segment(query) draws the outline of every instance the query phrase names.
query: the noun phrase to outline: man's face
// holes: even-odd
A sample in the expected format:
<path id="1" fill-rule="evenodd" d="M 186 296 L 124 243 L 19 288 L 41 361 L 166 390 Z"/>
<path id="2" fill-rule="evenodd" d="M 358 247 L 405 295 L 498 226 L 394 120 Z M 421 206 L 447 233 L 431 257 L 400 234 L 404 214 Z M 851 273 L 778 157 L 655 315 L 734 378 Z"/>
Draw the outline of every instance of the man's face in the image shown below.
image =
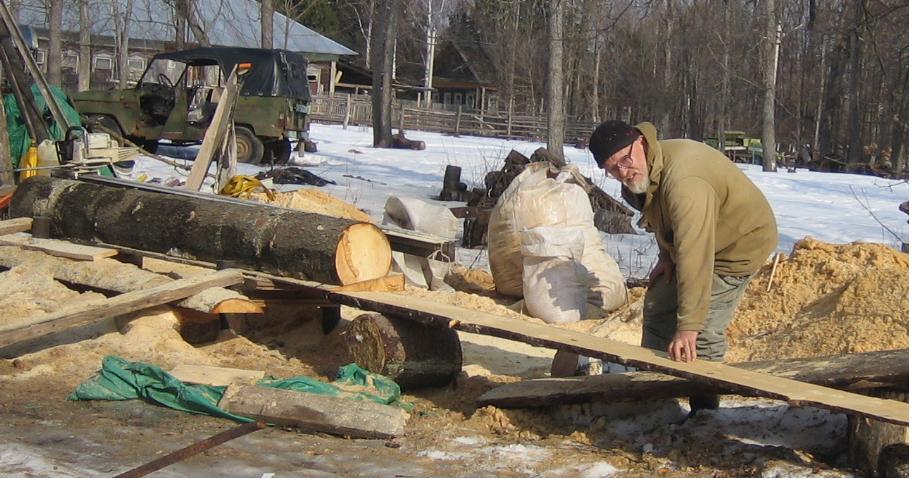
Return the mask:
<path id="1" fill-rule="evenodd" d="M 639 137 L 628 148 L 624 148 L 617 152 L 605 161 L 603 165 L 603 170 L 607 176 L 611 176 L 624 184 L 628 189 L 637 194 L 641 194 L 646 192 L 650 182 L 649 178 L 644 145 L 642 141 L 643 137 Z"/>

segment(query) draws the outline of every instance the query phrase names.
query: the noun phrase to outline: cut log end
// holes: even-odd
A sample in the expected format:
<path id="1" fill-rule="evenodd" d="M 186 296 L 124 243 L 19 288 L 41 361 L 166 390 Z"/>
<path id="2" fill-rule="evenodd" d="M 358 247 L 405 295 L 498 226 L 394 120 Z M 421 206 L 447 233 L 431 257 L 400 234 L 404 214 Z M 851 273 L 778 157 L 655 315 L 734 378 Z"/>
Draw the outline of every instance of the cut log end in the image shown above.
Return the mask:
<path id="1" fill-rule="evenodd" d="M 389 273 L 391 265 L 391 246 L 385 234 L 377 226 L 366 223 L 359 223 L 346 228 L 343 232 L 337 247 L 335 257 L 335 265 L 340 283 L 344 285 L 375 279 L 385 276 Z"/>
<path id="2" fill-rule="evenodd" d="M 397 382 L 404 389 L 446 385 L 455 379 L 462 366 L 462 352 L 458 336 L 455 331 L 437 325 L 424 325 L 413 321 L 389 317 L 379 314 L 363 314 L 354 319 L 343 336 L 352 361 L 369 370 L 386 376 Z"/>

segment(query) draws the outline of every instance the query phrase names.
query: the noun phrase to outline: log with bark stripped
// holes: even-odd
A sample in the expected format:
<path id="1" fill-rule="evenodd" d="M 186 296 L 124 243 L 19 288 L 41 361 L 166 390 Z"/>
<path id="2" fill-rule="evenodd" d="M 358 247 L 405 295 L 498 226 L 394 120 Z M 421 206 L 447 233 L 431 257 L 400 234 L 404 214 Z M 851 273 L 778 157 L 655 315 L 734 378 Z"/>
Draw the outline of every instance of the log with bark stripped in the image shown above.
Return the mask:
<path id="1" fill-rule="evenodd" d="M 295 210 L 279 209 L 256 203 L 225 202 L 192 195 L 184 195 L 46 177 L 32 177 L 18 187 L 10 208 L 13 217 L 43 215 L 51 218 L 51 236 L 101 242 L 160 253 L 167 253 L 207 262 L 232 261 L 238 267 L 331 284 L 347 284 L 382 277 L 390 271 L 391 247 L 385 235 L 376 225 Z"/>

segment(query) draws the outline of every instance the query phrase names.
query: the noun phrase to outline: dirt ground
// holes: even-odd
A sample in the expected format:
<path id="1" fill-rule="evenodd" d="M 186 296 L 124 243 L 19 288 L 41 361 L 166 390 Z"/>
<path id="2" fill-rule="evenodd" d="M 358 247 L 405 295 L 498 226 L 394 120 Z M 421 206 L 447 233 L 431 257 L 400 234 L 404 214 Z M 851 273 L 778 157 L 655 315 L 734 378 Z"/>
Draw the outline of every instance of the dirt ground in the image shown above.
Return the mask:
<path id="1" fill-rule="evenodd" d="M 355 440 L 274 428 L 239 438 L 156 473 L 161 476 L 373 476 L 572 476 L 605 477 L 852 476 L 843 447 L 844 416 L 814 409 L 790 408 L 775 401 L 726 397 L 723 409 L 684 420 L 688 409 L 679 399 L 648 403 L 590 404 L 530 410 L 475 409 L 475 398 L 495 386 L 524 379 L 548 376 L 553 350 L 485 336 L 460 333 L 465 363 L 461 375 L 448 387 L 406 391 L 403 398 L 414 405 L 405 436 L 392 441 Z M 97 371 L 106 355 L 155 364 L 168 370 L 182 363 L 262 370 L 276 378 L 302 374 L 331 380 L 337 367 L 347 362 L 340 332 L 360 311 L 343 306 L 343 323 L 328 335 L 321 333 L 318 311 L 277 307 L 222 331 L 216 341 L 194 347 L 178 333 L 179 318 L 167 307 L 109 321 L 87 339 L 0 361 L 0 424 L 2 476 L 91 476 L 116 474 L 236 425 L 231 421 L 182 413 L 139 402 L 67 402 L 66 396 Z M 813 356 L 908 347 L 908 256 L 881 246 L 868 244 L 830 245 L 807 239 L 797 243 L 793 254 L 780 260 L 769 291 L 770 264 L 752 282 L 728 334 L 732 345 L 727 361 Z M 0 273 L 0 323 L 52 310 L 81 296 L 98 294 L 74 292 L 40 271 L 21 266 Z M 521 321 L 537 321 L 510 308 L 512 302 L 494 297 L 488 273 L 457 267 L 447 279 L 459 291 L 450 293 L 411 289 L 405 293 L 498 314 Z M 629 304 L 616 312 L 565 327 L 635 344 L 639 343 L 642 289 L 631 290 Z"/>

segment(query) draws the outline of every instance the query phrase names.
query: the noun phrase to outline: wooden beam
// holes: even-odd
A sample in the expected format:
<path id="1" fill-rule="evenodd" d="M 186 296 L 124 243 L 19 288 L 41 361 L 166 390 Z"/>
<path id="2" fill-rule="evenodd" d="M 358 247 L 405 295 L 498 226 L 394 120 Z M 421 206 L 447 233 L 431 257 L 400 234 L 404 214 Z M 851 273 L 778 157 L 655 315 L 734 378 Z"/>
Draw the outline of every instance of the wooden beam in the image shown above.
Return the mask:
<path id="1" fill-rule="evenodd" d="M 375 291 L 392 292 L 405 290 L 405 277 L 403 274 L 395 273 L 380 278 L 354 283 L 347 285 L 334 288 L 331 291 L 346 292 Z"/>
<path id="2" fill-rule="evenodd" d="M 223 270 L 204 276 L 178 280 L 145 290 L 134 291 L 110 298 L 77 302 L 69 305 L 56 312 L 6 324 L 0 327 L 0 348 L 65 330 L 101 321 L 111 317 L 175 301 L 198 293 L 208 288 L 228 286 L 239 283 L 243 280 L 240 270 Z"/>
<path id="3" fill-rule="evenodd" d="M 224 89 L 218 103 L 212 120 L 204 136 L 203 142 L 194 162 L 184 188 L 189 190 L 198 191 L 202 185 L 217 149 L 222 145 L 227 131 L 233 125 L 232 116 L 239 90 L 237 79 L 237 64 L 232 70 L 224 85 Z"/>
<path id="4" fill-rule="evenodd" d="M 571 351 L 583 355 L 611 361 L 644 370 L 660 372 L 701 382 L 739 394 L 783 400 L 793 405 L 807 405 L 849 413 L 857 413 L 875 419 L 897 424 L 908 424 L 908 405 L 901 402 L 874 398 L 737 368 L 720 363 L 699 360 L 691 363 L 676 362 L 667 358 L 665 353 L 555 327 L 513 320 L 484 312 L 388 293 L 347 293 L 327 292 L 330 299 L 350 306 L 423 322 L 431 322 L 463 331 L 494 336 L 524 342 L 531 345 Z"/>
<path id="5" fill-rule="evenodd" d="M 653 372 L 632 372 L 628 373 L 560 378 L 541 378 L 503 385 L 490 390 L 477 399 L 478 406 L 492 405 L 503 408 L 544 407 L 555 405 L 588 402 L 616 402 L 687 396 L 698 393 L 708 393 L 708 386 L 702 383 Z M 909 353 L 906 349 L 804 359 L 763 361 L 732 364 L 733 367 L 843 390 L 858 390 L 890 385 L 907 389 Z"/>
<path id="6" fill-rule="evenodd" d="M 118 251 L 114 249 L 93 247 L 93 246 L 82 245 L 55 239 L 50 239 L 34 238 L 28 233 L 22 232 L 0 236 L 0 245 L 15 246 L 30 250 L 41 251 L 50 255 L 82 261 L 92 261 L 117 255 Z"/>
<path id="7" fill-rule="evenodd" d="M 1 221 L 0 222 L 0 235 L 8 235 L 16 233 L 31 231 L 32 218 L 26 217 L 22 217 Z"/>
<path id="8" fill-rule="evenodd" d="M 386 439 L 402 435 L 409 415 L 399 407 L 385 405 L 366 400 L 354 400 L 295 391 L 254 386 L 233 384 L 228 387 L 219 403 L 219 407 L 231 413 L 279 425 L 292 426 L 308 431 L 314 431 L 355 438 Z"/>

